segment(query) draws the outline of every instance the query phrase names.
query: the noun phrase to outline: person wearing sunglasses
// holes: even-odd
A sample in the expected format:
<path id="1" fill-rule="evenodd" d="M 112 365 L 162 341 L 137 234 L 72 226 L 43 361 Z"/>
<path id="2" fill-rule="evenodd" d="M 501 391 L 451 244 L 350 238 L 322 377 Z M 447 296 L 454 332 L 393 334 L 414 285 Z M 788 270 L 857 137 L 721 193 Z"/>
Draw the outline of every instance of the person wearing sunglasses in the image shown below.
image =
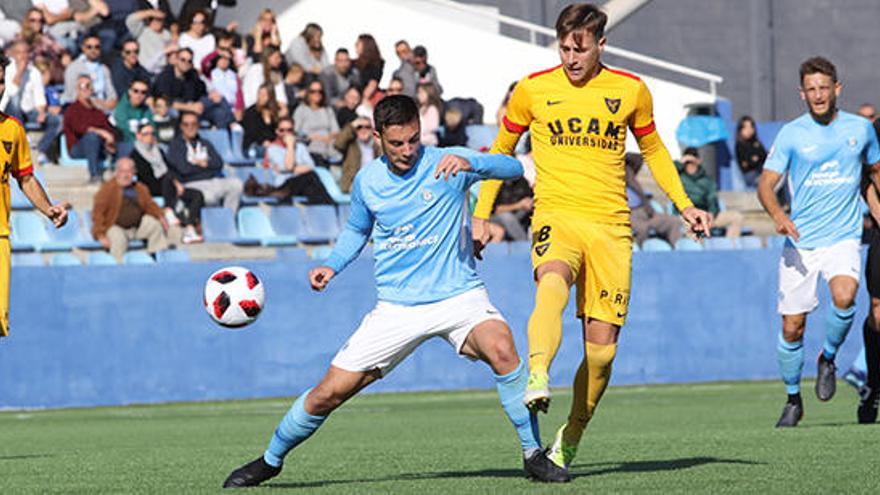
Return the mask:
<path id="1" fill-rule="evenodd" d="M 166 61 L 166 51 L 172 44 L 172 36 L 165 24 L 167 16 L 162 10 L 154 9 L 144 9 L 130 14 L 125 21 L 128 29 L 137 41 L 140 47 L 138 58 L 139 63 L 152 74 L 157 74 L 164 68 Z"/>
<path id="2" fill-rule="evenodd" d="M 147 98 L 149 91 L 149 84 L 147 79 L 138 78 L 132 80 L 124 95 L 113 112 L 113 122 L 122 139 L 119 144 L 118 157 L 129 155 L 135 141 L 137 132 L 140 127 L 146 124 L 155 125 L 152 111 L 147 102 Z"/>
<path id="3" fill-rule="evenodd" d="M 226 101 L 221 93 L 215 90 L 208 91 L 206 86 L 193 66 L 193 51 L 188 48 L 182 48 L 177 51 L 174 62 L 170 64 L 156 77 L 151 91 L 154 97 L 162 96 L 167 98 L 171 104 L 171 108 L 177 113 L 192 112 L 219 128 L 227 128 L 235 119 L 231 107 Z"/>
<path id="4" fill-rule="evenodd" d="M 266 148 L 263 161 L 264 167 L 271 167 L 275 173 L 275 190 L 270 194 L 283 202 L 289 201 L 294 196 L 305 197 L 308 204 L 334 204 L 334 202 L 314 170 L 315 165 L 305 145 L 297 140 L 294 131 L 294 121 L 289 117 L 285 116 L 280 119 L 275 130 L 276 137 Z"/>
<path id="5" fill-rule="evenodd" d="M 350 192 L 355 175 L 365 166 L 381 155 L 381 148 L 374 138 L 373 133 L 373 127 L 369 118 L 365 117 L 359 117 L 344 126 L 334 141 L 334 147 L 343 154 L 342 173 L 339 183 L 341 190 L 346 193 Z"/>
<path id="6" fill-rule="evenodd" d="M 104 167 L 104 159 L 108 156 L 112 156 L 116 151 L 116 136 L 113 128 L 104 112 L 95 104 L 93 96 L 93 84 L 89 75 L 83 74 L 76 79 L 77 89 L 77 99 L 65 109 L 63 121 L 63 130 L 70 156 L 74 158 L 83 158 L 87 160 L 90 177 L 89 183 L 101 183 Z"/>
<path id="7" fill-rule="evenodd" d="M 116 91 L 112 83 L 112 78 L 109 68 L 101 62 L 101 51 L 102 43 L 98 35 L 87 35 L 80 45 L 82 53 L 65 68 L 64 81 L 64 91 L 61 102 L 70 103 L 77 99 L 78 91 L 78 79 L 81 74 L 89 74 L 92 85 L 92 101 L 95 107 L 105 112 L 109 113 L 115 108 L 118 98 Z"/>
<path id="8" fill-rule="evenodd" d="M 130 39 L 124 42 L 119 56 L 114 58 L 110 66 L 113 87 L 117 94 L 124 95 L 130 86 L 131 82 L 135 79 L 142 79 L 147 80 L 151 79 L 151 75 L 144 66 L 139 63 L 140 45 L 136 40 Z"/>

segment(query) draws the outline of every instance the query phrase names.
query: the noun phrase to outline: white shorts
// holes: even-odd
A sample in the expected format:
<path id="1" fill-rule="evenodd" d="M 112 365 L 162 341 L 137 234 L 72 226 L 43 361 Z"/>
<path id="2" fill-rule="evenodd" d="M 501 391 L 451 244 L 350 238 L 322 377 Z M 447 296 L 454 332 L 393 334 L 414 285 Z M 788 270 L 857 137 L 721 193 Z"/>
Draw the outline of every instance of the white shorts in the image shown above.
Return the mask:
<path id="1" fill-rule="evenodd" d="M 837 276 L 849 276 L 859 282 L 862 266 L 859 240 L 848 239 L 826 247 L 811 249 L 799 249 L 787 244 L 783 250 L 779 265 L 779 291 L 778 312 L 783 315 L 794 315 L 808 313 L 817 307 L 818 303 L 816 292 L 819 274 L 826 282 Z"/>
<path id="2" fill-rule="evenodd" d="M 469 333 L 479 324 L 488 320 L 498 320 L 506 323 L 505 319 L 489 300 L 487 291 L 483 288 L 477 288 L 438 302 L 413 306 L 409 306 L 380 301 L 373 310 L 365 316 L 359 327 L 333 358 L 332 365 L 348 371 L 360 372 L 378 369 L 384 377 L 426 340 L 433 337 L 443 337 L 459 354 Z"/>

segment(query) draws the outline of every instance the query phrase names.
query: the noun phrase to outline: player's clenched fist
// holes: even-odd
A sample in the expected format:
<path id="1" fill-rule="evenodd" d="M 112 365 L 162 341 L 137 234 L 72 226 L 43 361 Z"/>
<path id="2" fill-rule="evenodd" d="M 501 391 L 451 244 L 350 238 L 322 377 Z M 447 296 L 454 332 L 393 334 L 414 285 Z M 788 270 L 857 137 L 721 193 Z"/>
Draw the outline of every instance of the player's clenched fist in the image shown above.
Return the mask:
<path id="1" fill-rule="evenodd" d="M 326 266 L 320 266 L 313 269 L 309 272 L 309 281 L 312 289 L 316 291 L 322 291 L 333 277 L 335 275 L 335 271 L 331 268 Z"/>
<path id="2" fill-rule="evenodd" d="M 464 171 L 465 172 L 472 170 L 470 162 L 466 159 L 456 155 L 450 154 L 443 156 L 435 171 L 435 179 L 439 179 L 442 174 L 445 181 L 448 180 L 450 175 L 455 176 L 460 172 Z"/>

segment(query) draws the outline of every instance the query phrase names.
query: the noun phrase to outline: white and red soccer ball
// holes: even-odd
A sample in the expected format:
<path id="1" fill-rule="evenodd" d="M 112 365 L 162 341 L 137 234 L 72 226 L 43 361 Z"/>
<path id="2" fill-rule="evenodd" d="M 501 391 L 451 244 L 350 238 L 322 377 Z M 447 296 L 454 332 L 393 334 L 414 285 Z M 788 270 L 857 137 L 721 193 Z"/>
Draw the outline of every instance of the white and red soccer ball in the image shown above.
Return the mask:
<path id="1" fill-rule="evenodd" d="M 225 327 L 232 328 L 240 328 L 252 323 L 256 320 L 263 308 L 265 295 L 263 284 L 252 271 L 242 267 L 233 266 L 223 268 L 213 273 L 206 282 L 204 293 L 204 305 L 206 310 L 215 322 Z"/>

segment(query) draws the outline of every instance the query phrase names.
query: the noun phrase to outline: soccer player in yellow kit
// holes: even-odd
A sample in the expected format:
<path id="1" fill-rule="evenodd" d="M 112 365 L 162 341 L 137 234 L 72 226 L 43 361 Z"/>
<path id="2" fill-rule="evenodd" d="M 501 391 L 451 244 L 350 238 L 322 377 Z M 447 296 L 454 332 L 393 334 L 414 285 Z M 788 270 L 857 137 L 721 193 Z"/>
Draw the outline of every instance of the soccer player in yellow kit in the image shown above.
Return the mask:
<path id="1" fill-rule="evenodd" d="M 0 112 L 0 165 L 2 169 L 0 179 L 0 337 L 6 337 L 9 331 L 8 320 L 10 292 L 9 291 L 11 256 L 9 217 L 10 217 L 10 177 L 16 178 L 21 189 L 34 206 L 50 219 L 57 228 L 63 226 L 67 219 L 67 203 L 52 205 L 40 183 L 33 176 L 33 167 L 30 155 L 30 150 L 23 126 L 19 121 L 12 117 Z M 5 92 L 5 71 L 9 60 L 0 53 L 0 100 Z"/>
<path id="2" fill-rule="evenodd" d="M 582 434 L 609 381 L 620 327 L 625 323 L 630 291 L 632 237 L 625 185 L 624 153 L 627 129 L 631 129 L 658 184 L 673 201 L 692 234 L 709 235 L 711 215 L 695 208 L 685 193 L 672 160 L 654 127 L 651 94 L 643 81 L 631 74 L 606 67 L 599 60 L 605 43 L 604 30 L 607 16 L 591 4 L 572 4 L 561 11 L 556 27 L 562 65 L 529 75 L 518 82 L 508 104 L 507 111 L 491 152 L 512 154 L 520 135 L 529 129 L 536 168 L 535 210 L 532 222 L 532 260 L 537 286 L 534 309 L 528 325 L 530 375 L 525 400 L 530 409 L 546 411 L 549 404 L 548 370 L 561 342 L 562 316 L 572 285 L 577 286 L 577 312 L 583 322 L 585 355 L 574 381 L 574 398 L 568 422 L 560 429 L 548 454 L 556 464 L 567 467 L 573 459 Z M 474 239 L 478 249 L 487 239 L 485 224 L 501 183 L 489 180 L 482 185 L 474 216 Z"/>

